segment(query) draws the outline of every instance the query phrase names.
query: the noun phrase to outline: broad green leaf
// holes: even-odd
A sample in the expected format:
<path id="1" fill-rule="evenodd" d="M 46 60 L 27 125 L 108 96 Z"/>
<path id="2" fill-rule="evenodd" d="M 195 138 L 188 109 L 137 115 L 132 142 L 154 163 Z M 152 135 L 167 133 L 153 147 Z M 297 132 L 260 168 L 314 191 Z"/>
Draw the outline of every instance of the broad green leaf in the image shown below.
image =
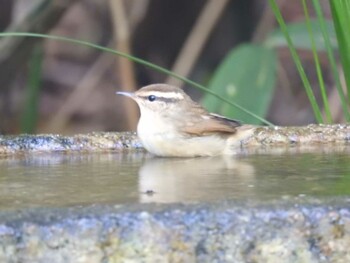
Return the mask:
<path id="1" fill-rule="evenodd" d="M 307 27 L 306 22 L 299 22 L 293 23 L 287 25 L 288 32 L 296 49 L 311 49 L 311 45 L 310 36 Z M 283 33 L 280 29 L 277 29 L 271 33 L 265 41 L 264 44 L 268 47 L 288 47 L 287 42 Z M 325 42 L 318 20 L 311 20 L 311 26 L 313 33 L 317 51 L 325 51 L 326 49 Z M 327 20 L 325 25 L 330 37 L 330 43 L 333 49 L 337 49 L 338 48 L 336 36 L 332 21 Z"/>
<path id="2" fill-rule="evenodd" d="M 277 58 L 274 50 L 261 46 L 249 44 L 245 44 L 240 46 L 229 53 L 214 74 L 209 84 L 209 89 L 214 92 L 230 100 L 238 103 L 243 107 L 252 112 L 262 117 L 266 115 L 274 90 L 276 75 L 276 68 Z M 240 120 L 245 123 L 260 124 L 257 119 L 241 111 L 226 104 L 214 97 L 210 94 L 206 94 L 203 99 L 202 103 L 210 112 L 214 112 L 225 116 Z"/>

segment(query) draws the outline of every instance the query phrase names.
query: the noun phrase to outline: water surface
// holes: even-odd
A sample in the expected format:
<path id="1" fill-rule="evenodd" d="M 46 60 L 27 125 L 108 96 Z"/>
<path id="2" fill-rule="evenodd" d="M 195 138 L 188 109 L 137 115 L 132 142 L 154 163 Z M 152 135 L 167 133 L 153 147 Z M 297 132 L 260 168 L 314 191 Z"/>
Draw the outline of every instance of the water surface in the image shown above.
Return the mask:
<path id="1" fill-rule="evenodd" d="M 14 209 L 32 207 L 59 207 L 98 204 L 117 204 L 155 202 L 165 203 L 182 202 L 186 203 L 206 201 L 254 199 L 261 200 L 288 198 L 298 196 L 323 196 L 350 195 L 350 161 L 348 153 L 331 152 L 325 153 L 296 153 L 258 154 L 235 157 L 187 158 L 157 158 L 143 153 L 129 154 L 30 154 L 13 157 L 0 157 L 0 209 Z"/>

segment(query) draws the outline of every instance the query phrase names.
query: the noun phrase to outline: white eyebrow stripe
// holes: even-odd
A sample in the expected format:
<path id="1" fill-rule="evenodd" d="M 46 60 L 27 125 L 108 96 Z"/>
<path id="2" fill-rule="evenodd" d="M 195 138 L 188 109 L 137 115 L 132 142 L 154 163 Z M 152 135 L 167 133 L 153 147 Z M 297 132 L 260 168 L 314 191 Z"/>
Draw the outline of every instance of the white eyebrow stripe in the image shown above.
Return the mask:
<path id="1" fill-rule="evenodd" d="M 178 92 L 170 92 L 152 91 L 148 91 L 150 92 L 145 92 L 139 95 L 146 96 L 153 95 L 160 98 L 171 99 L 182 99 L 184 98 L 183 94 L 182 94 Z"/>

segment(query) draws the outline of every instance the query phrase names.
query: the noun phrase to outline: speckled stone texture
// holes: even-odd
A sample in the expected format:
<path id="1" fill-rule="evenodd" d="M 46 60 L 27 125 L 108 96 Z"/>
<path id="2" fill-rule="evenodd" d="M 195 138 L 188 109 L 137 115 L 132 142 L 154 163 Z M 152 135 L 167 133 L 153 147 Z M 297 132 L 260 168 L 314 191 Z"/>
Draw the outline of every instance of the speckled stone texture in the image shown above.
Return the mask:
<path id="1" fill-rule="evenodd" d="M 0 212 L 0 262 L 161 262 L 350 262 L 350 199 L 333 199 L 332 201 L 318 200 L 306 201 L 294 200 L 274 202 L 267 204 L 224 202 L 226 203 L 202 205 L 197 204 L 181 205 L 137 205 L 113 207 L 104 206 L 83 208 L 51 209 L 44 209 L 25 211 Z"/>
<path id="2" fill-rule="evenodd" d="M 115 133 L 101 132 L 97 133 L 81 134 L 70 136 L 65 136 L 52 134 L 32 135 L 25 134 L 17 136 L 0 136 L 0 155 L 12 155 L 31 152 L 35 153 L 46 152 L 93 152 L 114 152 L 131 151 L 143 149 L 143 148 L 135 133 L 131 132 Z"/>
<path id="3" fill-rule="evenodd" d="M 253 132 L 248 132 L 246 136 L 240 136 L 236 145 L 235 151 L 237 154 L 244 153 L 258 153 L 262 151 L 303 151 L 318 151 L 323 147 L 327 149 L 331 146 L 343 148 L 341 151 L 349 152 L 350 138 L 350 125 L 341 124 L 335 125 L 311 125 L 300 127 L 261 127 L 257 126 L 253 128 Z M 53 134 L 34 135 L 4 136 L 0 135 L 0 155 L 13 155 L 25 152 L 64 152 L 68 153 L 73 152 L 115 152 L 143 150 L 142 145 L 134 132 L 123 132 L 119 133 L 107 132 L 97 132 L 88 134 L 79 134 L 72 136 L 53 135 Z"/>

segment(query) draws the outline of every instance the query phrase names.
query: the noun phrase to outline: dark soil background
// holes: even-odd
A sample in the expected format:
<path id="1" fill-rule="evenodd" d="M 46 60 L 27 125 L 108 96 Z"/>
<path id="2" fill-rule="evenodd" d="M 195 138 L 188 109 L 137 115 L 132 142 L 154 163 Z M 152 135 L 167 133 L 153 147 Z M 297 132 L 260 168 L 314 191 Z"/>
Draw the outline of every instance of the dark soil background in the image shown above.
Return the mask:
<path id="1" fill-rule="evenodd" d="M 34 49 L 39 46 L 43 47 L 44 55 L 37 123 L 34 133 L 54 133 L 71 134 L 95 131 L 112 131 L 135 130 L 135 113 L 137 108 L 114 94 L 118 90 L 133 90 L 152 83 L 167 82 L 168 77 L 143 66 L 135 64 L 108 53 L 103 53 L 93 49 L 58 41 L 14 38 L 16 42 L 23 41 L 23 45 L 3 44 L 10 39 L 0 38 L 0 132 L 6 134 L 21 134 L 20 121 L 23 115 L 27 91 L 30 68 L 30 59 Z M 0 30 L 37 32 L 70 37 L 129 52 L 134 55 L 171 70 L 179 53 L 207 2 L 203 0 L 109 0 L 59 0 L 55 1 L 29 0 L 0 0 Z M 261 42 L 267 34 L 277 26 L 267 0 L 229 0 L 226 5 L 203 47 L 188 76 L 193 80 L 205 85 L 216 68 L 230 50 L 241 43 L 248 42 Z M 278 79 L 274 97 L 269 109 L 268 120 L 279 125 L 304 125 L 315 121 L 300 79 L 286 47 L 278 50 L 280 62 L 278 69 Z M 278 1 L 287 22 L 301 21 L 304 17 L 300 1 Z M 304 50 L 299 50 L 308 75 L 313 86 L 317 90 L 317 80 L 311 52 Z M 323 67 L 324 75 L 330 94 L 334 89 L 328 63 L 324 60 Z M 184 85 L 185 90 L 197 101 L 201 96 L 201 92 L 192 87 Z M 121 23 L 127 24 L 128 40 L 120 39 L 122 27 Z M 335 113 L 339 108 L 339 102 L 330 100 L 332 109 Z M 322 0 L 326 17 L 330 13 L 327 1 Z M 118 13 L 121 9 L 114 10 L 116 2 L 123 6 L 122 14 Z M 340 113 L 335 121 L 343 121 Z M 38 10 L 37 6 L 40 2 L 44 3 Z"/>

